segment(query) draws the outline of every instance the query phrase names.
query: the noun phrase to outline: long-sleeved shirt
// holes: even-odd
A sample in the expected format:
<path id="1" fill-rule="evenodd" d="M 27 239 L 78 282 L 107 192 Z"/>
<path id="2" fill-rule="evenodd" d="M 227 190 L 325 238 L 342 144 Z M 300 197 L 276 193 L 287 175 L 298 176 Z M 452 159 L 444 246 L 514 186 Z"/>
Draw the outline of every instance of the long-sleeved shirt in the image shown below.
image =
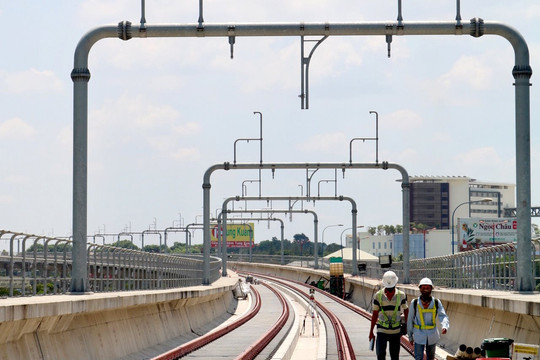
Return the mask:
<path id="1" fill-rule="evenodd" d="M 449 323 L 449 319 L 442 304 L 439 299 L 432 298 L 431 302 L 428 307 L 424 309 L 419 297 L 416 301 L 416 307 L 413 307 L 414 301 L 411 304 L 407 324 L 407 331 L 409 339 L 414 340 L 415 343 L 426 345 L 427 344 L 432 345 L 437 343 L 440 339 L 440 335 L 436 325 L 436 319 L 438 318 L 442 328 L 448 330 L 450 325 Z M 432 328 L 425 329 L 421 329 L 422 322 L 420 318 L 421 314 L 419 307 L 423 308 L 424 325 Z M 435 306 L 435 301 L 438 301 L 438 307 Z M 433 316 L 435 308 L 437 313 Z"/>

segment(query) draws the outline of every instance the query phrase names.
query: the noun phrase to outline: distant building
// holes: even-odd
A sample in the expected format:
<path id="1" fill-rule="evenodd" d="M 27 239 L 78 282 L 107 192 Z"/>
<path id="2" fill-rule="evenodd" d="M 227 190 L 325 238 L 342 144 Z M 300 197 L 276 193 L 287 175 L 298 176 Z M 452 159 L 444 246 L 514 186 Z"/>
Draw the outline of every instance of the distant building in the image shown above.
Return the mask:
<path id="1" fill-rule="evenodd" d="M 424 257 L 424 239 L 423 234 L 409 234 L 409 253 L 410 259 L 419 259 Z M 394 234 L 394 251 L 391 256 L 397 257 L 403 254 L 403 234 Z M 426 248 L 426 253 L 428 252 Z"/>
<path id="2" fill-rule="evenodd" d="M 416 229 L 412 229 L 409 238 L 409 250 L 411 259 L 446 255 L 455 251 L 459 251 L 456 240 L 453 249 L 451 239 L 452 215 L 454 215 L 454 227 L 460 218 L 503 218 L 505 208 L 515 208 L 515 184 L 482 182 L 464 176 L 411 176 L 410 181 L 410 222 L 428 226 Z M 398 256 L 403 253 L 403 237 L 401 233 L 391 236 L 371 236 L 367 233 L 358 233 L 359 248 L 375 256 L 386 255 Z M 347 238 L 347 247 L 351 246 L 350 234 Z M 490 198 L 490 202 L 481 202 L 480 200 Z"/>
<path id="3" fill-rule="evenodd" d="M 357 232 L 357 239 L 359 243 L 358 248 L 359 249 L 372 255 L 377 257 L 383 255 L 394 255 L 393 252 L 394 235 L 388 235 L 374 236 L 369 234 L 369 232 Z M 348 234 L 346 236 L 346 248 L 352 248 L 352 235 Z"/>
<path id="4" fill-rule="evenodd" d="M 465 176 L 450 176 L 446 177 L 428 176 L 411 176 L 410 181 L 410 223 L 427 225 L 427 228 L 411 229 L 409 237 L 409 251 L 410 259 L 418 259 L 426 257 L 443 256 L 461 249 L 457 246 L 458 232 L 456 228 L 455 243 L 451 242 L 452 213 L 454 217 L 454 226 L 457 226 L 460 218 L 503 218 L 505 208 L 515 208 L 515 184 L 481 182 Z M 375 256 L 390 255 L 397 257 L 403 253 L 403 234 L 371 236 L 368 232 L 359 232 L 357 236 L 358 242 L 358 248 Z M 352 247 L 351 235 L 346 235 L 346 247 Z M 479 202 L 487 198 L 492 200 L 488 202 Z"/>
<path id="5" fill-rule="evenodd" d="M 460 217 L 473 217 L 492 218 L 503 217 L 504 208 L 515 208 L 515 184 L 481 182 L 465 176 L 449 176 L 445 177 L 429 176 L 412 176 L 410 180 L 410 221 L 439 229 L 451 229 L 452 214 L 455 210 L 454 223 Z M 484 198 L 490 198 L 492 202 L 474 202 Z M 473 202 L 468 204 L 460 205 L 468 202 Z"/>

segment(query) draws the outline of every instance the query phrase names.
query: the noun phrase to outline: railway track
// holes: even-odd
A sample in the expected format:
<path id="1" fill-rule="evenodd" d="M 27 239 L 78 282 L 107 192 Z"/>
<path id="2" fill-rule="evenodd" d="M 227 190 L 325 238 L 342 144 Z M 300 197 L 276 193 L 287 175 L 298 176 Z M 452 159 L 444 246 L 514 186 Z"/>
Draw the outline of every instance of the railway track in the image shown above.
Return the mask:
<path id="1" fill-rule="evenodd" d="M 288 300 L 272 286 L 262 283 L 262 287 L 251 286 L 252 305 L 247 312 L 235 321 L 214 331 L 201 336 L 153 358 L 155 360 L 169 360 L 183 358 L 198 358 L 210 359 L 214 358 L 243 360 L 248 359 L 253 359 L 260 355 L 265 358 L 270 357 L 279 347 L 282 341 L 290 331 L 294 314 L 292 313 Z"/>
<path id="2" fill-rule="evenodd" d="M 351 340 L 354 345 L 354 353 L 357 358 L 367 359 L 371 358 L 376 359 L 375 353 L 368 350 L 367 341 L 369 327 L 369 323 L 372 314 L 361 308 L 351 303 L 320 289 L 304 283 L 273 276 L 269 277 L 262 274 L 255 274 L 256 276 L 269 279 L 285 284 L 289 283 L 302 288 L 311 289 L 317 293 L 317 305 L 324 304 L 341 319 L 343 319 L 344 326 L 346 330 L 350 335 Z M 400 359 L 414 359 L 414 348 L 409 342 L 407 337 L 401 336 L 401 346 L 403 350 L 400 354 Z M 328 353 L 327 358 L 330 358 L 331 353 Z"/>
<path id="3" fill-rule="evenodd" d="M 297 322 L 293 328 L 294 318 L 301 317 L 291 304 L 293 298 L 303 298 L 304 307 L 314 305 L 315 310 L 323 321 L 325 338 L 318 341 L 323 341 L 325 354 L 324 358 L 332 360 L 376 359 L 376 354 L 368 349 L 368 333 L 371 314 L 357 306 L 312 286 L 282 278 L 251 273 L 261 280 L 258 286 L 251 286 L 251 305 L 248 311 L 235 321 L 185 343 L 154 358 L 156 360 L 187 358 L 222 359 L 272 359 L 277 352 L 283 353 L 283 347 L 292 345 L 284 339 L 293 337 L 295 332 L 301 332 Z M 412 359 L 412 348 L 406 337 L 402 337 L 402 346 L 406 352 L 402 351 L 400 359 Z M 295 357 L 301 359 L 308 358 L 301 355 Z"/>

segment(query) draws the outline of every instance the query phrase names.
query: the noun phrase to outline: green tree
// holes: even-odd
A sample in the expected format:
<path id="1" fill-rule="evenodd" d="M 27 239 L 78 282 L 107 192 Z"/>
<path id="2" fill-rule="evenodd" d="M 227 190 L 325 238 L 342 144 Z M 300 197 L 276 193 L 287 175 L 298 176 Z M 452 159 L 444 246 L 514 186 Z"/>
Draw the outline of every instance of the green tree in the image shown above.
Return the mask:
<path id="1" fill-rule="evenodd" d="M 185 253 L 186 251 L 186 245 L 179 242 L 174 242 L 173 246 L 170 247 L 170 252 L 173 253 Z"/>
<path id="2" fill-rule="evenodd" d="M 44 287 L 43 283 L 40 283 L 36 284 L 36 293 L 39 294 L 43 294 L 44 292 Z M 47 291 L 48 293 L 52 293 L 54 289 L 54 286 L 51 282 L 47 283 Z"/>
<path id="3" fill-rule="evenodd" d="M 139 247 L 137 246 L 129 240 L 121 240 L 111 244 L 111 246 L 118 247 L 122 248 L 135 250 L 139 250 Z"/>
<path id="4" fill-rule="evenodd" d="M 190 245 L 190 249 L 191 253 L 197 254 L 199 253 L 203 253 L 203 245 L 201 244 L 196 244 L 191 246 Z"/>
<path id="5" fill-rule="evenodd" d="M 344 247 L 339 244 L 334 243 L 330 244 L 326 247 L 325 248 L 324 254 L 325 256 L 332 253 L 342 249 Z"/>
<path id="6" fill-rule="evenodd" d="M 309 245 L 309 238 L 303 233 L 299 234 L 296 234 L 293 236 L 295 245 L 295 249 L 298 248 L 299 250 L 299 255 L 301 256 L 305 255 L 304 252 L 304 245 Z M 309 254 L 310 253 L 309 248 L 309 246 L 305 254 Z"/>
<path id="7" fill-rule="evenodd" d="M 384 229 L 385 235 L 391 235 L 396 233 L 396 227 L 395 229 L 394 225 L 384 225 Z"/>
<path id="8" fill-rule="evenodd" d="M 376 234 L 377 230 L 377 228 L 375 227 L 370 227 L 372 226 L 368 227 L 368 233 L 373 236 Z"/>
<path id="9" fill-rule="evenodd" d="M 25 251 L 30 252 L 34 252 L 34 250 L 35 248 L 37 252 L 43 252 L 44 250 L 44 245 L 39 243 L 36 244 L 34 243 Z"/>
<path id="10" fill-rule="evenodd" d="M 151 253 L 159 253 L 160 251 L 160 247 L 157 245 L 146 245 L 145 247 L 144 245 L 143 251 Z"/>
<path id="11" fill-rule="evenodd" d="M 71 244 L 64 242 L 60 242 L 56 247 L 57 252 L 61 252 L 65 251 L 67 252 L 71 252 L 73 247 Z M 49 251 L 55 252 L 54 251 L 54 244 L 50 245 L 49 246 Z"/>
<path id="12" fill-rule="evenodd" d="M 258 244 L 255 245 L 255 248 L 252 249 L 253 253 L 264 254 L 273 254 L 272 243 L 272 242 L 268 240 L 263 240 L 265 241 L 262 241 Z"/>

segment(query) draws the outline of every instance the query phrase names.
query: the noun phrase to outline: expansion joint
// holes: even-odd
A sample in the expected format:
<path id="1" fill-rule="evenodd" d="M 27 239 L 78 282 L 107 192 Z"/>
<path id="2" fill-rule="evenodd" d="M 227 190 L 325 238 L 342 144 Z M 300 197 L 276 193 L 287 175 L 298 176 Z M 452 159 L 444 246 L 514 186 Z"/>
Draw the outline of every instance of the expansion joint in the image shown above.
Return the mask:
<path id="1" fill-rule="evenodd" d="M 131 22 L 129 21 L 122 21 L 118 23 L 117 31 L 118 35 L 119 38 L 126 41 L 132 38 L 132 31 Z"/>
<path id="2" fill-rule="evenodd" d="M 73 82 L 78 82 L 83 81 L 88 82 L 90 79 L 90 73 L 88 68 L 74 68 L 71 73 L 71 78 Z"/>

